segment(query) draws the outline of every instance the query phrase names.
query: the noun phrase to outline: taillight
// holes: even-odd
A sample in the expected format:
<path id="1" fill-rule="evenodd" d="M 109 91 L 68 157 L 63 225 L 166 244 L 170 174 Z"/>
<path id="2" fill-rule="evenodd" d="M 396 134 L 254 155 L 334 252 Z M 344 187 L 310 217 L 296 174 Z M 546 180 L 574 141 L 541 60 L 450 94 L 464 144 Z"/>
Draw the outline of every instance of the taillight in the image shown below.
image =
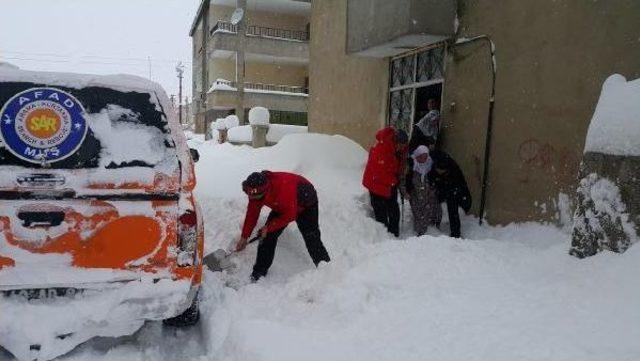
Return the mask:
<path id="1" fill-rule="evenodd" d="M 191 211 L 187 211 L 178 218 L 178 241 L 179 249 L 177 261 L 179 267 L 186 267 L 195 265 L 197 259 L 196 255 L 197 251 L 197 216 L 195 212 Z"/>

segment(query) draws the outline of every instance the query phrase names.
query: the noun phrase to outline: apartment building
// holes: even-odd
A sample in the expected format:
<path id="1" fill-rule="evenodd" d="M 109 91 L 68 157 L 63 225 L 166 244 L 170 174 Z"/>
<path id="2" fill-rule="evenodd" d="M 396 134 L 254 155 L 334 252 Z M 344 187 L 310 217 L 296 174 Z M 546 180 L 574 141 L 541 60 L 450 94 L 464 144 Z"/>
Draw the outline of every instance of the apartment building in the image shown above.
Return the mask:
<path id="1" fill-rule="evenodd" d="M 640 2 L 636 0 L 585 1 L 581 0 L 486 0 L 313 0 L 311 20 L 309 129 L 313 132 L 346 135 L 368 148 L 373 142 L 376 130 L 387 124 L 409 130 L 425 111 L 427 98 L 440 100 L 443 128 L 440 146 L 457 160 L 466 175 L 474 200 L 473 213 L 484 214 L 491 223 L 557 219 L 566 204 L 561 194 L 574 195 L 586 132 L 604 80 L 611 74 L 618 73 L 629 79 L 640 78 Z"/>
<path id="2" fill-rule="evenodd" d="M 193 42 L 193 109 L 197 133 L 204 133 L 215 119 L 236 113 L 244 123 L 249 108 L 256 106 L 264 106 L 271 110 L 271 122 L 276 123 L 307 125 L 308 83 L 310 2 L 289 0 L 202 0 L 190 31 Z"/>

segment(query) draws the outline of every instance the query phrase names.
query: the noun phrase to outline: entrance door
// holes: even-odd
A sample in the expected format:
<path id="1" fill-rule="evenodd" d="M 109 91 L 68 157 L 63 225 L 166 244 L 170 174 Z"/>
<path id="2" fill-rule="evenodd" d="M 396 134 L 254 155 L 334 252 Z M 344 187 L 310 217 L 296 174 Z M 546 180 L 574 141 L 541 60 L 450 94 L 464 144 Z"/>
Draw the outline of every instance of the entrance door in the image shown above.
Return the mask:
<path id="1" fill-rule="evenodd" d="M 427 103 L 429 99 L 434 99 L 437 105 L 437 109 L 440 110 L 441 106 L 442 92 L 442 83 L 438 83 L 423 87 L 421 87 L 416 89 L 416 94 L 414 108 L 415 106 L 415 115 L 413 120 L 413 124 L 418 123 L 428 112 Z"/>

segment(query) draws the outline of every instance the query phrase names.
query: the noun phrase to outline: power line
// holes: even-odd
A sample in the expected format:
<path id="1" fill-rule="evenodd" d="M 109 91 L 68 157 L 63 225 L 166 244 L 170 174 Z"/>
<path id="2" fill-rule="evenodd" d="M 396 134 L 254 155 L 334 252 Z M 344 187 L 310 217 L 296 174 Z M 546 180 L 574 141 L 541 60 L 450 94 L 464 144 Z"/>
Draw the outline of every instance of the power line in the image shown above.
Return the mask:
<path id="1" fill-rule="evenodd" d="M 124 57 L 104 56 L 100 55 L 80 54 L 75 55 L 77 56 L 72 56 L 68 54 L 52 53 L 40 53 L 24 52 L 16 51 L 0 50 L 0 54 L 6 53 L 9 54 L 15 54 L 18 56 L 26 55 L 27 56 L 42 56 L 62 58 L 70 59 L 83 58 L 91 58 L 113 60 L 126 60 L 142 62 L 147 63 L 149 58 L 128 57 Z M 182 61 L 177 59 L 157 58 L 151 58 L 155 62 L 159 62 L 175 64 L 177 62 L 192 64 L 188 61 Z"/>

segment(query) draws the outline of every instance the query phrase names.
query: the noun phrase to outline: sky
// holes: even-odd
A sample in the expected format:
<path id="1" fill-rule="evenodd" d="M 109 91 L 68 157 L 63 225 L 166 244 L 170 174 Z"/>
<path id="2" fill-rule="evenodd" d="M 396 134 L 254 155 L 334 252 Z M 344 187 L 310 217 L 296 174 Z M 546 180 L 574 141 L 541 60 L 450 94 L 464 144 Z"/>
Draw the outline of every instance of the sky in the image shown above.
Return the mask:
<path id="1" fill-rule="evenodd" d="M 0 61 L 7 62 L 27 70 L 72 72 L 98 74 L 132 74 L 151 79 L 161 84 L 169 95 L 178 93 L 178 81 L 175 67 L 181 61 L 185 66 L 183 85 L 183 96 L 191 96 L 191 40 L 188 34 L 200 0 L 0 0 Z"/>

